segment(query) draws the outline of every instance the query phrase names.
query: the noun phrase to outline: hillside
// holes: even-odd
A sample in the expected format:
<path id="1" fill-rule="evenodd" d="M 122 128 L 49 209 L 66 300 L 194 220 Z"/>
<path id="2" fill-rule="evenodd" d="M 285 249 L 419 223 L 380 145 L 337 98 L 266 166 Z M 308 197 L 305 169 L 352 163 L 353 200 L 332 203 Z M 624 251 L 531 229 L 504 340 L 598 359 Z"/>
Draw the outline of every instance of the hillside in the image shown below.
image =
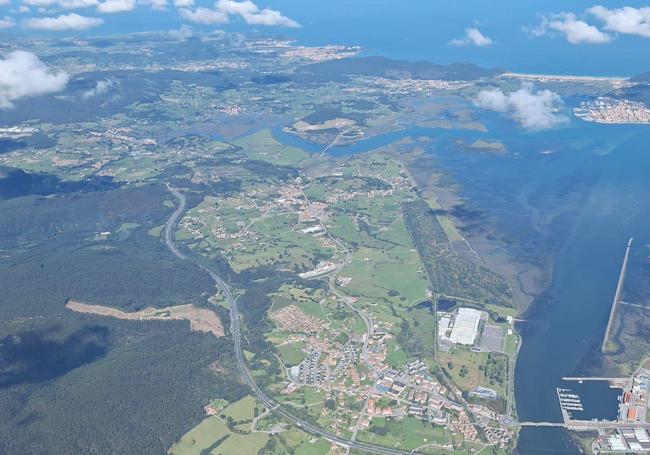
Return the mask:
<path id="1" fill-rule="evenodd" d="M 504 70 L 498 68 L 492 69 L 485 69 L 470 63 L 455 63 L 448 65 L 440 65 L 425 61 L 417 61 L 413 62 L 402 60 L 397 60 L 376 56 L 370 57 L 353 57 L 327 61 L 306 65 L 298 70 L 302 73 L 309 73 L 334 79 L 347 75 L 356 75 L 382 77 L 394 79 L 401 78 L 455 80 L 474 80 L 501 74 Z"/>

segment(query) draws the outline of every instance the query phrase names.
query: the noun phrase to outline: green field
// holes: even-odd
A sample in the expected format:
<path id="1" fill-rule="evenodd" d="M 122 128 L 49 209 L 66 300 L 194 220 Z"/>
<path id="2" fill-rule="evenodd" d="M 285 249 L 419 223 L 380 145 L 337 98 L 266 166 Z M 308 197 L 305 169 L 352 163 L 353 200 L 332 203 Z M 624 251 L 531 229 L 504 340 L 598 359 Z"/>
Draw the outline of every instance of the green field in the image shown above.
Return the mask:
<path id="1" fill-rule="evenodd" d="M 417 253 L 408 249 L 397 249 L 385 251 L 367 248 L 359 248 L 352 256 L 352 262 L 342 270 L 341 276 L 353 278 L 351 282 L 343 291 L 349 295 L 362 298 L 366 298 L 389 302 L 401 307 L 407 307 L 415 301 L 426 298 L 427 284 Z"/>
<path id="2" fill-rule="evenodd" d="M 169 453 L 173 455 L 202 455 L 206 454 L 215 455 L 228 455 L 236 453 L 243 455 L 257 455 L 259 451 L 266 443 L 269 436 L 263 433 L 240 434 L 231 432 L 226 425 L 216 417 L 212 416 L 207 418 L 185 435 L 170 449 Z"/>
<path id="3" fill-rule="evenodd" d="M 244 421 L 249 421 L 254 418 L 254 410 L 256 406 L 261 410 L 262 406 L 257 404 L 252 396 L 247 396 L 228 406 L 219 413 L 223 417 L 212 416 L 208 417 L 182 437 L 179 442 L 173 445 L 168 452 L 173 455 L 227 455 L 235 453 L 245 455 L 257 455 L 259 450 L 267 443 L 269 436 L 264 433 L 251 433 L 245 429 L 238 428 L 237 432 L 232 431 L 225 422 L 227 418 L 232 418 L 233 424 Z"/>
<path id="4" fill-rule="evenodd" d="M 303 351 L 304 343 L 300 342 L 296 342 L 292 343 L 288 343 L 277 346 L 276 347 L 282 360 L 284 364 L 288 367 L 300 364 L 305 357 L 306 357 L 306 353 Z"/>
<path id="5" fill-rule="evenodd" d="M 273 137 L 271 131 L 267 129 L 258 132 L 235 141 L 234 144 L 243 148 L 244 152 L 249 158 L 269 162 L 276 165 L 293 165 L 309 158 L 310 154 L 300 149 L 287 146 L 280 143 Z"/>
<path id="6" fill-rule="evenodd" d="M 373 418 L 370 426 L 368 430 L 359 433 L 358 439 L 365 442 L 383 445 L 389 447 L 398 447 L 405 450 L 413 450 L 425 444 L 445 444 L 451 441 L 451 435 L 443 428 L 434 426 L 427 422 L 413 417 L 405 417 L 400 420 L 396 420 L 392 418 Z"/>
<path id="7" fill-rule="evenodd" d="M 326 441 L 322 439 L 318 439 L 314 441 L 307 441 L 302 444 L 295 449 L 294 455 L 324 455 L 328 453 L 332 445 Z"/>
<path id="8" fill-rule="evenodd" d="M 254 407 L 262 408 L 262 406 L 258 405 L 255 400 L 252 396 L 246 396 L 240 400 L 230 405 L 221 412 L 227 417 L 232 417 L 234 421 L 239 422 L 246 420 L 252 419 L 254 416 Z"/>
<path id="9" fill-rule="evenodd" d="M 507 367 L 504 365 L 505 361 L 505 356 L 481 352 L 475 352 L 463 347 L 454 347 L 448 352 L 439 352 L 438 355 L 441 367 L 451 376 L 455 384 L 463 391 L 469 391 L 477 386 L 487 387 L 496 390 L 502 398 L 506 396 L 507 376 Z M 506 368 L 501 376 L 502 382 L 492 379 L 487 376 L 492 370 L 491 367 L 495 366 L 493 361 L 492 365 L 488 365 L 490 356 L 497 360 L 499 368 Z"/>

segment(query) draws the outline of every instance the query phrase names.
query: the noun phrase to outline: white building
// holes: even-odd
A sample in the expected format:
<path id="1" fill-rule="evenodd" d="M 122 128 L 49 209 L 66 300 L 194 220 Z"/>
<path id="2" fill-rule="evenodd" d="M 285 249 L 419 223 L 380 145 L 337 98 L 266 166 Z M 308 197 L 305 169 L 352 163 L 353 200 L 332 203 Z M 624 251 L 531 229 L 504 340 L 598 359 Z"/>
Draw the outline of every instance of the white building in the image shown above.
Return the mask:
<path id="1" fill-rule="evenodd" d="M 612 451 L 626 451 L 627 447 L 623 439 L 620 435 L 613 435 L 608 438 L 608 441 Z"/>
<path id="2" fill-rule="evenodd" d="M 635 428 L 634 431 L 636 439 L 641 443 L 650 443 L 650 439 L 645 429 L 641 428 Z"/>
<path id="3" fill-rule="evenodd" d="M 448 339 L 448 331 L 451 321 L 451 320 L 450 316 L 445 315 L 440 318 L 438 325 L 438 334 L 441 339 Z"/>
<path id="4" fill-rule="evenodd" d="M 459 308 L 455 319 L 453 325 L 449 339 L 453 344 L 473 345 L 476 339 L 481 318 L 481 311 L 470 308 Z"/>

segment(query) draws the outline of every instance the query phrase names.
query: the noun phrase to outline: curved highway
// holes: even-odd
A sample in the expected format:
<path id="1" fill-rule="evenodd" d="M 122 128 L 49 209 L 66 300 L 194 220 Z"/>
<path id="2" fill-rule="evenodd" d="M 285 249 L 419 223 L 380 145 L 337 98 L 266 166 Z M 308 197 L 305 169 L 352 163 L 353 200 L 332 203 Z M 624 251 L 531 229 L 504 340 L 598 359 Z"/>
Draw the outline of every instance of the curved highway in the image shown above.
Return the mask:
<path id="1" fill-rule="evenodd" d="M 326 431 L 294 415 L 269 396 L 257 386 L 245 362 L 241 344 L 239 315 L 236 301 L 233 297 L 229 286 L 215 272 L 205 265 L 181 252 L 176 246 L 174 234 L 176 226 L 186 206 L 185 196 L 176 189 L 168 185 L 168 189 L 178 198 L 179 204 L 166 223 L 164 231 L 164 239 L 167 246 L 174 255 L 195 265 L 210 275 L 216 285 L 223 293 L 229 305 L 230 318 L 231 322 L 230 331 L 232 335 L 237 365 L 245 384 L 250 387 L 257 400 L 272 412 L 281 416 L 299 428 L 307 432 L 343 446 L 360 450 L 370 453 L 386 455 L 405 455 L 415 453 L 351 440 Z"/>

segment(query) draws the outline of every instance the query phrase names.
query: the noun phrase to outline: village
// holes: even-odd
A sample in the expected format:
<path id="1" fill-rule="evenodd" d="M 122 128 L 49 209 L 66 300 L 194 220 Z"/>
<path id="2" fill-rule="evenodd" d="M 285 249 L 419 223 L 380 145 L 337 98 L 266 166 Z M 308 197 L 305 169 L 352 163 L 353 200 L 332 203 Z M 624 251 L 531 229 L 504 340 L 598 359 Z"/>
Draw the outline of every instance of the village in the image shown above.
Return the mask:
<path id="1" fill-rule="evenodd" d="M 459 434 L 466 441 L 479 442 L 483 440 L 497 447 L 505 448 L 512 437 L 512 429 L 501 424 L 503 417 L 482 404 L 472 404 L 458 398 L 458 392 L 441 383 L 430 371 L 429 366 L 419 359 L 409 362 L 399 371 L 386 364 L 387 344 L 394 337 L 382 328 L 374 325 L 370 337 L 351 337 L 347 343 L 340 343 L 335 340 L 339 332 L 328 330 L 327 325 L 321 320 L 305 314 L 294 304 L 272 313 L 271 317 L 282 330 L 293 333 L 296 339 L 305 339 L 307 355 L 301 363 L 287 369 L 288 384 L 284 392 L 290 394 L 303 387 L 314 387 L 324 391 L 326 397 L 349 397 L 365 403 L 363 411 L 354 414 L 354 424 L 352 428 L 361 431 L 371 429 L 373 418 L 402 419 L 408 417 L 420 419 L 433 425 L 446 428 L 452 435 Z M 478 335 L 478 320 L 474 329 L 468 328 L 461 312 L 456 329 L 451 329 L 456 344 L 474 343 Z M 496 394 L 492 389 L 478 388 L 473 394 L 489 399 Z"/>
<path id="2" fill-rule="evenodd" d="M 604 97 L 600 97 L 595 100 L 587 102 L 582 102 L 580 106 L 574 109 L 574 114 L 579 118 L 586 121 L 601 123 L 616 124 L 645 124 L 650 123 L 650 111 L 644 103 L 626 100 L 620 100 Z"/>

